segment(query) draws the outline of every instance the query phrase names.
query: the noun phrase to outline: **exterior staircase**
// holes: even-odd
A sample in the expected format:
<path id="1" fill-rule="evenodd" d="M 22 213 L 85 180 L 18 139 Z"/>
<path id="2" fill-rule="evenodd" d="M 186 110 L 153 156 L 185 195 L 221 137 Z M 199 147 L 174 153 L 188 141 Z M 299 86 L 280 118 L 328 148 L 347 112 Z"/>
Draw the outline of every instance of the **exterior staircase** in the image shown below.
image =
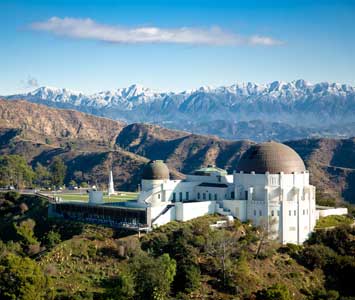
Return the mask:
<path id="1" fill-rule="evenodd" d="M 216 204 L 216 213 L 217 213 L 221 215 L 228 216 L 232 216 L 232 214 L 230 210 L 231 209 L 224 208 L 223 206 L 223 202 L 219 201 L 217 201 Z"/>
<path id="2" fill-rule="evenodd" d="M 151 225 L 155 225 L 154 224 L 160 217 L 166 213 L 173 207 L 175 206 L 172 204 L 167 205 L 153 220 L 152 218 Z"/>

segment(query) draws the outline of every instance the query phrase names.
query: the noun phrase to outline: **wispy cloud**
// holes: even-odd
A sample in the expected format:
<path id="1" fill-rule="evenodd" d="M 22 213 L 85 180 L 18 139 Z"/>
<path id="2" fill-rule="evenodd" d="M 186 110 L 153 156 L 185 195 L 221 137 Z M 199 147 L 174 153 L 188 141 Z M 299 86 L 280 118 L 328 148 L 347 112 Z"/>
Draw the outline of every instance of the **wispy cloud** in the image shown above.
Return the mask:
<path id="1" fill-rule="evenodd" d="M 283 44 L 283 42 L 271 37 L 255 35 L 256 36 L 245 37 L 232 33 L 226 32 L 218 27 L 214 27 L 207 29 L 193 28 L 189 27 L 171 28 L 147 27 L 139 27 L 131 28 L 101 24 L 97 23 L 91 19 L 66 18 L 52 17 L 46 21 L 31 23 L 30 28 L 34 30 L 45 31 L 56 35 L 79 39 L 88 39 L 116 43 L 136 44 L 151 43 L 189 44 L 192 45 L 254 45 L 271 46 Z"/>
<path id="2" fill-rule="evenodd" d="M 39 85 L 39 83 L 37 79 L 31 76 L 27 76 L 29 77 L 25 80 L 21 80 L 21 84 L 25 89 L 30 88 L 37 88 Z"/>

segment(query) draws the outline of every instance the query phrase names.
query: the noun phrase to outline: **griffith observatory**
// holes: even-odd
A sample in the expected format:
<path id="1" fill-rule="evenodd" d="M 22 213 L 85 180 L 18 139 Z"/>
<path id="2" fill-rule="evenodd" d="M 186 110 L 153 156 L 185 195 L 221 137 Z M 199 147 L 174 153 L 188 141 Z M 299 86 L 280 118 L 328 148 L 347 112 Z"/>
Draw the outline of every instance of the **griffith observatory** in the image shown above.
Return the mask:
<path id="1" fill-rule="evenodd" d="M 50 206 L 50 213 L 57 216 L 94 222 L 98 222 L 117 227 L 132 226 L 150 228 L 163 225 L 171 221 L 185 221 L 208 214 L 219 214 L 244 221 L 251 220 L 252 224 L 266 226 L 273 238 L 283 243 L 290 243 L 299 244 L 303 243 L 314 229 L 317 219 L 321 216 L 345 213 L 336 209 L 316 209 L 315 193 L 315 187 L 309 183 L 309 173 L 301 157 L 291 148 L 283 144 L 275 142 L 266 142 L 251 146 L 242 156 L 232 174 L 228 174 L 225 170 L 211 165 L 196 170 L 181 180 L 171 180 L 168 166 L 161 160 L 150 161 L 143 169 L 141 181 L 141 191 L 137 200 L 133 201 L 110 203 L 104 203 L 102 199 L 102 192 L 94 191 L 90 193 L 89 203 L 76 203 L 65 201 L 57 201 Z M 110 173 L 109 192 L 113 193 L 113 179 Z"/>

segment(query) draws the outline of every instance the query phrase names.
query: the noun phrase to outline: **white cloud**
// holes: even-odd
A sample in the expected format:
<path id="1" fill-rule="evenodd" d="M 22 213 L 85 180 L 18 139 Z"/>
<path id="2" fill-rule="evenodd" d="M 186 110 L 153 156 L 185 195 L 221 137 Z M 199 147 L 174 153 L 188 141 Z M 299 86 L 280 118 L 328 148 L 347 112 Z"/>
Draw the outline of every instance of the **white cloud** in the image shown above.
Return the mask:
<path id="1" fill-rule="evenodd" d="M 179 44 L 202 45 L 257 45 L 270 46 L 283 44 L 281 41 L 269 37 L 256 35 L 249 37 L 244 37 L 231 33 L 226 32 L 216 26 L 209 29 L 204 29 L 184 27 L 176 28 L 142 27 L 131 28 L 101 24 L 97 23 L 91 19 L 63 18 L 53 17 L 45 21 L 32 23 L 30 27 L 34 30 L 50 32 L 56 35 L 80 39 L 88 39 L 116 43 L 125 43 L 129 44 L 136 43 L 170 43 Z"/>
<path id="2" fill-rule="evenodd" d="M 39 83 L 37 79 L 31 76 L 27 76 L 29 77 L 25 80 L 21 80 L 21 84 L 25 89 L 30 88 L 35 88 L 39 86 Z"/>

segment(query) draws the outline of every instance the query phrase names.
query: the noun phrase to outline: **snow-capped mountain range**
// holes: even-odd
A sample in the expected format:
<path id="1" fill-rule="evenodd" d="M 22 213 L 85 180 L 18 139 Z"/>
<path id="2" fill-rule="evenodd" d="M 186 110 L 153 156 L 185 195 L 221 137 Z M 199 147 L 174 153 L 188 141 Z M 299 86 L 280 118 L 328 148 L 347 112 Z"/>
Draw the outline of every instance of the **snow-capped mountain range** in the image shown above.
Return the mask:
<path id="1" fill-rule="evenodd" d="M 313 84 L 309 83 L 304 80 L 298 80 L 290 82 L 275 81 L 268 84 L 244 83 L 214 88 L 210 87 L 202 87 L 194 90 L 177 93 L 171 92 L 157 92 L 141 86 L 136 85 L 111 91 L 104 91 L 89 95 L 64 89 L 48 87 L 41 87 L 28 93 L 3 97 L 9 99 L 23 99 L 33 102 L 61 108 L 69 108 L 129 122 L 153 122 L 174 128 L 199 131 L 203 127 L 210 128 L 201 133 L 216 133 L 212 122 L 224 123 L 221 136 L 229 138 L 233 138 L 234 132 L 237 123 L 259 120 L 264 123 L 284 124 L 297 128 L 307 128 L 327 130 L 342 127 L 339 125 L 355 123 L 355 87 L 343 84 L 325 82 Z"/>

